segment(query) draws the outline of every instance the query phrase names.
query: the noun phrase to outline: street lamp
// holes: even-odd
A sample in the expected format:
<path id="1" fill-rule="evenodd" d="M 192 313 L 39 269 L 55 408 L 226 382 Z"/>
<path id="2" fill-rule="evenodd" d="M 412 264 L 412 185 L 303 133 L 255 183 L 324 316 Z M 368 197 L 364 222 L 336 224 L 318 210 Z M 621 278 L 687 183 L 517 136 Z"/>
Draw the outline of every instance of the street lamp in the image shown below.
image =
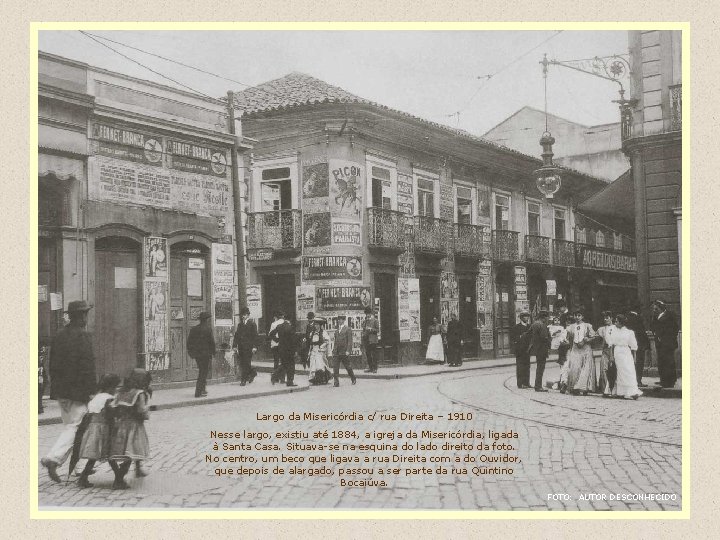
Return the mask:
<path id="1" fill-rule="evenodd" d="M 536 185 L 540 192 L 544 194 L 547 199 L 552 199 L 554 195 L 561 187 L 561 177 L 560 173 L 561 169 L 553 164 L 552 156 L 553 158 L 552 145 L 556 142 L 549 131 L 545 131 L 540 140 L 540 144 L 543 149 L 542 157 L 543 161 L 543 166 L 533 172 L 536 179 Z"/>

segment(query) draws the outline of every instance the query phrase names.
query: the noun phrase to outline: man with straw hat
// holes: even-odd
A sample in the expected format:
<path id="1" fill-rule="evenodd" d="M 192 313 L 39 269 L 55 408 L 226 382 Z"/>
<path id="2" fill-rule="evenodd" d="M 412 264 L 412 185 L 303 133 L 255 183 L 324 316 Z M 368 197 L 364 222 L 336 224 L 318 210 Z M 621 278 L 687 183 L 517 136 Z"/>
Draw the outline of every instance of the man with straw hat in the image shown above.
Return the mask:
<path id="1" fill-rule="evenodd" d="M 96 387 L 95 359 L 90 335 L 86 330 L 88 311 L 93 307 L 83 300 L 69 302 L 67 311 L 70 322 L 57 334 L 51 345 L 49 361 L 49 371 L 51 386 L 51 399 L 58 400 L 64 429 L 46 456 L 40 461 L 53 481 L 60 482 L 60 478 L 57 473 L 57 468 L 65 462 L 71 453 L 76 432 L 87 410 L 87 404 Z"/>

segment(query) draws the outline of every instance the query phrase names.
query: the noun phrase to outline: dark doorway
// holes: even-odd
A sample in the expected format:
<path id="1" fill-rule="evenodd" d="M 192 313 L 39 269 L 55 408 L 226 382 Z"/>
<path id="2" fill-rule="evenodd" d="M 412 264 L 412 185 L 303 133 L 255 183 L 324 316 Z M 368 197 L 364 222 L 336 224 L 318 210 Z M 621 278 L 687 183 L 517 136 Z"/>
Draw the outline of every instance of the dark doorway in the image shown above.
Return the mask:
<path id="1" fill-rule="evenodd" d="M 140 250 L 140 244 L 129 238 L 121 237 L 105 237 L 97 240 L 95 244 L 95 314 L 94 341 L 96 353 L 96 370 L 98 374 L 111 373 L 122 375 L 138 365 L 138 354 L 142 349 L 140 340 L 142 316 Z"/>
<path id="2" fill-rule="evenodd" d="M 420 298 L 420 306 L 421 334 L 422 342 L 425 346 L 429 340 L 428 329 L 434 316 L 440 319 L 440 308 L 439 304 L 440 284 L 438 277 L 424 276 L 419 276 Z"/>
<path id="3" fill-rule="evenodd" d="M 289 320 L 294 324 L 296 331 L 301 330 L 295 321 L 296 315 L 296 303 L 295 276 L 292 274 L 274 274 L 270 275 L 264 275 L 262 281 L 262 289 L 263 317 L 258 323 L 258 332 L 266 334 L 273 320 L 272 316 L 274 312 L 280 310 L 285 312 Z"/>
<path id="4" fill-rule="evenodd" d="M 383 363 L 393 363 L 397 362 L 397 345 L 399 338 L 397 304 L 397 278 L 394 274 L 384 273 L 374 273 L 374 298 L 380 299 L 379 319 L 380 317 L 380 336 L 379 347 L 382 351 L 379 361 Z"/>
<path id="5" fill-rule="evenodd" d="M 170 376 L 172 381 L 183 381 L 197 378 L 198 371 L 194 360 L 186 354 L 186 341 L 189 330 L 199 322 L 198 315 L 204 311 L 210 311 L 210 293 L 209 280 L 210 272 L 207 246 L 193 242 L 182 242 L 171 245 L 170 274 L 169 292 L 170 298 Z"/>
<path id="6" fill-rule="evenodd" d="M 476 355 L 478 350 L 476 325 L 477 323 L 476 281 L 472 279 L 459 279 L 459 319 L 462 327 L 463 335 L 463 355 L 467 357 L 472 357 Z"/>
<path id="7" fill-rule="evenodd" d="M 51 311 L 50 293 L 59 293 L 57 263 L 57 248 L 55 239 L 39 238 L 38 251 L 38 288 L 39 292 L 38 305 L 38 337 L 41 345 L 48 345 L 59 329 L 62 319 L 62 309 Z"/>
<path id="8" fill-rule="evenodd" d="M 510 331 L 512 326 L 515 322 L 513 313 L 514 303 L 512 300 L 512 294 L 509 276 L 509 272 L 504 272 L 498 271 L 495 289 L 495 313 L 496 347 L 498 355 L 512 355 L 510 339 Z"/>

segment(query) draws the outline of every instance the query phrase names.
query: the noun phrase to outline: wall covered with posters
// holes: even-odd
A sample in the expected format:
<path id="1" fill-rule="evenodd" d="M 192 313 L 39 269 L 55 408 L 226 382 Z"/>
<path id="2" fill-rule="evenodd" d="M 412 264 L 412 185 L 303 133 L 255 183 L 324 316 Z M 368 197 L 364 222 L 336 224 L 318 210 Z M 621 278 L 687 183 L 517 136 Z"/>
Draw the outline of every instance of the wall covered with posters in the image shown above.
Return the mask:
<path id="1" fill-rule="evenodd" d="M 146 237 L 144 241 L 143 258 L 144 273 L 143 278 L 143 325 L 145 339 L 143 350 L 145 361 L 145 369 L 149 371 L 161 371 L 169 369 L 168 321 L 168 262 L 167 239 L 158 237 Z"/>

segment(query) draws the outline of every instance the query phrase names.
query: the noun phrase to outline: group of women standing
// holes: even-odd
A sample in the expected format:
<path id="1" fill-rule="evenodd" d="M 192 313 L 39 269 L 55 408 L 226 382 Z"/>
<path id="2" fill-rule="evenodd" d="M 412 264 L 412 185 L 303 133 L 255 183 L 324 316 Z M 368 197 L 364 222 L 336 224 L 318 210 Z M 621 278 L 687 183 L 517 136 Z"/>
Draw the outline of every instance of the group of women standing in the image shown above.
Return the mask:
<path id="1" fill-rule="evenodd" d="M 603 312 L 604 324 L 596 333 L 591 325 L 583 320 L 582 310 L 576 310 L 573 315 L 576 321 L 567 325 L 567 343 L 570 347 L 561 373 L 560 391 L 576 395 L 586 395 L 590 393 L 602 393 L 604 397 L 618 396 L 627 399 L 637 399 L 642 393 L 638 387 L 635 368 L 635 357 L 638 346 L 634 332 L 626 327 L 627 319 L 623 314 L 613 315 L 610 311 Z M 602 357 L 596 359 L 593 355 L 591 343 L 599 338 L 603 341 Z"/>

